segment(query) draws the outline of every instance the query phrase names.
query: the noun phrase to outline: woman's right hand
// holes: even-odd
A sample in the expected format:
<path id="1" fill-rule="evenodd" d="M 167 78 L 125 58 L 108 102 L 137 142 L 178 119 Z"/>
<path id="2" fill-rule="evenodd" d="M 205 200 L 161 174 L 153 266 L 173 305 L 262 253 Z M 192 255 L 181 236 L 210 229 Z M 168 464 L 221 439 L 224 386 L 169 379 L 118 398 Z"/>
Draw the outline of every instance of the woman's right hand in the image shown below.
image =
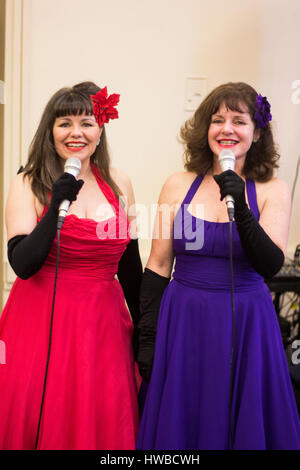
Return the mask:
<path id="1" fill-rule="evenodd" d="M 75 201 L 80 190 L 84 183 L 83 179 L 77 180 L 74 176 L 69 173 L 64 173 L 53 183 L 51 195 L 51 200 L 50 207 L 56 211 L 58 211 L 60 204 L 63 200 L 67 200 L 71 202 Z"/>
<path id="2" fill-rule="evenodd" d="M 226 196 L 230 194 L 233 198 L 235 202 L 235 210 L 241 210 L 247 208 L 245 196 L 245 184 L 242 178 L 238 174 L 231 170 L 227 170 L 218 175 L 214 175 L 213 177 L 219 186 L 221 195 L 221 200 L 223 200 Z"/>

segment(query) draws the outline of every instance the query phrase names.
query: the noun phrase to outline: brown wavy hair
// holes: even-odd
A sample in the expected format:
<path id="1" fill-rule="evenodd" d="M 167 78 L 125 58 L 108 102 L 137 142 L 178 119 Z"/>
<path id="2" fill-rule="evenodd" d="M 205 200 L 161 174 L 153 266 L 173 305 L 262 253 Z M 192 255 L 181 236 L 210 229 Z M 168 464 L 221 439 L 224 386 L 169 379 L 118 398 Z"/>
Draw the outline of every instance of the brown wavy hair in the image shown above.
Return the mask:
<path id="1" fill-rule="evenodd" d="M 187 120 L 182 127 L 180 132 L 181 142 L 185 145 L 184 162 L 186 170 L 199 174 L 203 173 L 212 168 L 213 162 L 213 154 L 208 143 L 208 132 L 211 121 L 211 116 L 217 112 L 221 104 L 225 103 L 226 107 L 232 111 L 243 112 L 241 108 L 241 103 L 245 104 L 251 117 L 256 129 L 256 123 L 254 118 L 257 92 L 248 84 L 241 82 L 234 83 L 230 82 L 219 86 L 212 91 L 202 102 L 191 119 Z M 243 175 L 247 178 L 262 182 L 268 181 L 272 178 L 275 168 L 279 168 L 277 162 L 279 158 L 279 154 L 274 143 L 272 131 L 269 121 L 266 126 L 260 130 L 260 137 L 257 142 L 253 142 L 247 154 L 243 170 Z"/>
<path id="2" fill-rule="evenodd" d="M 100 89 L 97 85 L 92 82 L 82 82 L 72 87 L 59 89 L 51 98 L 45 108 L 35 135 L 31 143 L 29 150 L 28 160 L 24 169 L 24 176 L 30 177 L 32 190 L 35 195 L 43 205 L 48 205 L 49 201 L 49 196 L 53 183 L 63 173 L 63 162 L 55 150 L 53 135 L 53 129 L 54 123 L 57 117 L 70 115 L 93 114 L 93 107 L 89 96 L 96 94 Z M 91 160 L 99 169 L 103 178 L 109 185 L 117 196 L 121 195 L 121 191 L 111 177 L 109 169 L 110 165 L 110 159 L 105 130 L 103 126 L 100 142 L 91 158 Z"/>

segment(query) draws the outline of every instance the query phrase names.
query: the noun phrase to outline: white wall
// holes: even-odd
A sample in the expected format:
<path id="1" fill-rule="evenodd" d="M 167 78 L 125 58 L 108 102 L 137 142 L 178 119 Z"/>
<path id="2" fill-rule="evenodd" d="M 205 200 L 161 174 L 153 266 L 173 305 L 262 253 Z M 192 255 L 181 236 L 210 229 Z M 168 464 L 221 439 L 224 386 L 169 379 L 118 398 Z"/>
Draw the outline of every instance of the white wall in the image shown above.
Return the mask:
<path id="1" fill-rule="evenodd" d="M 292 190 L 297 161 L 300 157 L 300 147 L 299 143 L 300 129 L 300 103 L 293 103 L 293 95 L 300 102 L 300 92 L 291 87 L 296 80 L 300 80 L 300 63 L 299 56 L 300 34 L 300 0 L 263 0 L 260 4 L 260 28 L 261 32 L 260 69 L 258 80 L 258 87 L 269 97 L 272 104 L 272 111 L 274 119 L 273 124 L 276 140 L 279 144 L 281 157 L 278 175 L 287 181 Z M 300 243 L 300 175 L 299 175 L 293 203 L 288 249 L 290 256 L 294 254 L 296 245 Z"/>
<path id="2" fill-rule="evenodd" d="M 161 187 L 168 174 L 182 169 L 182 147 L 177 141 L 180 126 L 189 115 L 184 109 L 185 78 L 192 76 L 208 76 L 208 92 L 218 84 L 228 81 L 246 81 L 270 98 L 276 132 L 282 152 L 281 175 L 292 185 L 296 159 L 299 154 L 297 139 L 298 135 L 300 105 L 291 105 L 291 81 L 300 79 L 299 62 L 295 51 L 300 38 L 299 26 L 300 0 L 192 0 L 23 0 L 22 134 L 21 139 L 22 157 L 25 162 L 28 147 L 44 107 L 49 98 L 58 88 L 84 80 L 92 80 L 101 86 L 108 85 L 108 91 L 122 94 L 119 109 L 120 119 L 110 123 L 107 128 L 114 166 L 120 167 L 131 177 L 138 202 L 148 204 L 156 202 Z M 293 252 L 296 242 L 300 242 L 299 208 L 294 210 L 289 250 Z M 147 257 L 150 247 L 150 240 L 141 243 L 143 258 Z M 300 191 L 298 182 L 296 198 Z"/>

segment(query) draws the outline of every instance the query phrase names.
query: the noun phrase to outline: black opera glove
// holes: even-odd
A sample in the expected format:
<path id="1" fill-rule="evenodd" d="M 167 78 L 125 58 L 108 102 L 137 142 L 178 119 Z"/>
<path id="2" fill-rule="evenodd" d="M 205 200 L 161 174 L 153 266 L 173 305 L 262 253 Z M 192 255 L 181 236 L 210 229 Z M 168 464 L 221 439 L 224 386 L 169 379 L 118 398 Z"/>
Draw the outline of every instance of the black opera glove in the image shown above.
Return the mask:
<path id="1" fill-rule="evenodd" d="M 138 331 L 137 333 L 138 321 L 140 316 L 139 301 L 141 284 L 143 272 L 142 263 L 140 257 L 138 243 L 138 239 L 131 239 L 126 248 L 119 262 L 118 271 L 117 273 L 119 281 L 122 287 L 127 304 L 129 310 L 133 321 L 134 329 L 132 341 L 134 354 L 135 360 L 137 356 Z"/>
<path id="2" fill-rule="evenodd" d="M 221 194 L 221 200 L 223 200 L 227 195 L 231 195 L 235 202 L 235 211 L 238 211 L 242 209 L 246 206 L 245 193 L 245 184 L 242 178 L 238 174 L 231 170 L 227 170 L 218 175 L 213 176 L 217 184 L 219 185 Z"/>
<path id="3" fill-rule="evenodd" d="M 65 199 L 71 202 L 75 201 L 80 190 L 84 183 L 84 180 L 77 180 L 74 176 L 69 173 L 65 172 L 54 182 L 52 186 L 51 197 L 51 202 L 49 208 L 53 209 L 56 211 L 58 211 L 60 203 Z"/>
<path id="4" fill-rule="evenodd" d="M 57 232 L 57 223 L 58 209 L 61 202 L 65 199 L 72 201 L 76 199 L 77 195 L 83 184 L 83 180 L 78 180 L 72 175 L 65 173 L 52 185 L 52 191 L 51 202 L 45 215 L 30 234 L 17 235 L 8 241 L 8 259 L 13 270 L 22 279 L 27 279 L 36 273 L 43 265 L 48 255 Z"/>
<path id="5" fill-rule="evenodd" d="M 233 170 L 228 170 L 218 175 L 213 176 L 221 190 L 221 200 L 229 193 L 235 200 L 235 213 L 234 217 L 239 235 L 242 247 L 249 262 L 256 272 L 266 278 L 272 278 L 281 268 L 284 261 L 284 254 L 280 248 L 276 245 L 266 233 L 254 216 L 252 212 L 247 206 L 245 198 L 245 183 Z"/>
<path id="6" fill-rule="evenodd" d="M 154 354 L 156 333 L 158 319 L 161 300 L 164 292 L 170 280 L 171 279 L 160 275 L 146 267 L 142 279 L 140 301 L 140 318 L 138 324 L 138 346 L 137 361 L 140 373 L 143 379 L 148 383 L 149 383 L 151 377 Z"/>

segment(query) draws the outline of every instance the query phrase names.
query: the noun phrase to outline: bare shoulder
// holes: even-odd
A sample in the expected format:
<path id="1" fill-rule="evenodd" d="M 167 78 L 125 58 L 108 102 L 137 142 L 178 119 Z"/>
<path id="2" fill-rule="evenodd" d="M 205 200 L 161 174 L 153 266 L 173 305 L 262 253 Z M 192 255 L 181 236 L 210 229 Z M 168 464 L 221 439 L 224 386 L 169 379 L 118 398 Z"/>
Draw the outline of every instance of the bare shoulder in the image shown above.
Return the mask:
<path id="1" fill-rule="evenodd" d="M 284 180 L 276 177 L 265 183 L 256 183 L 257 193 L 257 199 L 260 215 L 259 223 L 276 245 L 285 253 L 287 245 L 290 219 L 291 203 L 291 198 L 289 186 Z"/>
<path id="2" fill-rule="evenodd" d="M 185 196 L 188 190 L 196 176 L 195 173 L 188 172 L 182 171 L 184 172 L 178 172 L 174 173 L 168 177 L 163 186 L 161 191 L 160 198 L 160 202 L 165 202 L 171 204 L 181 203 Z"/>
<path id="3" fill-rule="evenodd" d="M 31 183 L 29 177 L 26 176 L 22 173 L 20 173 L 15 176 L 16 177 L 12 180 L 9 192 L 9 197 L 14 197 L 18 198 L 19 197 L 24 198 L 22 197 L 34 198 L 34 196 L 31 189 Z"/>
<path id="4" fill-rule="evenodd" d="M 172 186 L 180 186 L 183 184 L 189 184 L 196 176 L 194 173 L 183 171 L 179 172 L 177 172 L 170 175 L 167 179 L 165 183 L 165 185 Z"/>
<path id="5" fill-rule="evenodd" d="M 29 205 L 29 204 L 34 206 L 38 215 L 42 213 L 43 209 L 43 205 L 39 202 L 37 198 L 32 191 L 31 183 L 31 179 L 23 173 L 18 173 L 15 177 L 12 182 L 9 190 L 8 199 L 8 203 L 12 202 L 17 204 L 23 207 L 24 204 Z"/>
<path id="6" fill-rule="evenodd" d="M 38 214 L 36 204 L 36 198 L 32 192 L 30 179 L 21 173 L 15 177 L 11 184 L 7 199 L 5 215 L 8 239 L 18 234 L 26 234 L 31 232 L 36 225 Z"/>
<path id="7" fill-rule="evenodd" d="M 110 168 L 110 175 L 121 191 L 121 192 L 125 197 L 127 201 L 128 207 L 130 207 L 135 204 L 135 199 L 133 187 L 131 181 L 129 177 L 126 173 L 119 169 L 115 168 Z"/>
<path id="8" fill-rule="evenodd" d="M 130 179 L 128 175 L 123 171 L 117 168 L 112 168 L 111 166 L 110 171 L 111 176 L 116 182 L 119 181 L 130 182 Z"/>
<path id="9" fill-rule="evenodd" d="M 287 183 L 282 179 L 277 177 L 273 177 L 270 181 L 262 183 L 256 182 L 256 187 L 259 200 L 260 198 L 262 201 L 271 200 L 269 199 L 275 200 L 279 199 L 285 202 L 289 201 L 291 198 L 291 192 L 289 187 Z"/>
<path id="10" fill-rule="evenodd" d="M 126 173 L 119 169 L 115 168 L 110 168 L 110 173 L 112 178 L 122 191 L 126 189 L 125 193 L 126 192 L 132 187 L 131 181 L 129 177 Z"/>

